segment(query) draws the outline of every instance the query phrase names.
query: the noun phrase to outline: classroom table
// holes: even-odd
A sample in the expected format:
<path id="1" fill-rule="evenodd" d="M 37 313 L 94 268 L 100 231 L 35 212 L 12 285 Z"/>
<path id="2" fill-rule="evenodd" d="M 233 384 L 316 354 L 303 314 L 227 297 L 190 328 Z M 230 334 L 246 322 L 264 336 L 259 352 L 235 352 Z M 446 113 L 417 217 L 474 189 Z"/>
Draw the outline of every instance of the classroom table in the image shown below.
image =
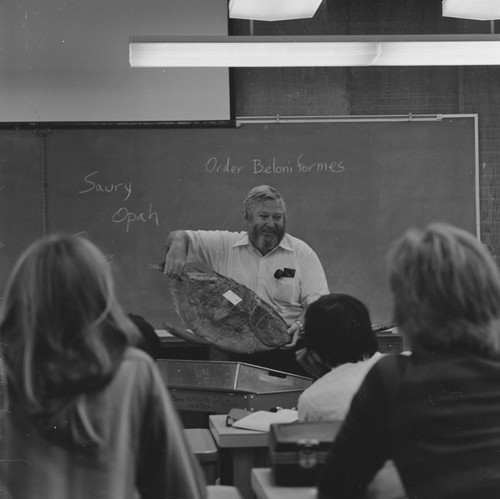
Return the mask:
<path id="1" fill-rule="evenodd" d="M 207 499 L 242 499 L 241 495 L 236 487 L 231 486 L 213 485 L 208 485 L 207 488 Z"/>
<path id="2" fill-rule="evenodd" d="M 205 428 L 185 428 L 184 431 L 191 450 L 198 460 L 206 477 L 207 484 L 215 484 L 218 477 L 219 467 L 219 456 L 218 450 L 210 431 Z"/>
<path id="3" fill-rule="evenodd" d="M 253 467 L 269 466 L 268 438 L 270 433 L 229 427 L 226 424 L 226 415 L 209 415 L 209 428 L 219 449 L 220 463 L 220 485 L 233 485 L 239 489 L 243 499 L 253 499 L 254 495 L 251 486 L 251 471 Z"/>
<path id="4" fill-rule="evenodd" d="M 316 499 L 316 487 L 287 487 L 274 485 L 271 468 L 253 468 L 251 471 L 251 487 L 257 499 Z"/>
<path id="5" fill-rule="evenodd" d="M 277 486 L 274 482 L 271 468 L 255 468 L 251 470 L 251 487 L 257 499 L 316 499 L 317 487 L 295 487 Z M 392 462 L 388 461 L 385 465 L 379 472 L 367 489 L 365 499 L 408 499 Z"/>

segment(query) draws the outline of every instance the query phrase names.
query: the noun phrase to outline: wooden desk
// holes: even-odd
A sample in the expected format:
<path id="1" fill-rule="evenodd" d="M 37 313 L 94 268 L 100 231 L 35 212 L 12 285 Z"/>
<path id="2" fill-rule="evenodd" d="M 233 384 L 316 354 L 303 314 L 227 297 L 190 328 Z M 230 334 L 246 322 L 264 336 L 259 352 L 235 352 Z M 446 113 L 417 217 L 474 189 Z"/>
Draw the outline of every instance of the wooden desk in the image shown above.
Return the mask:
<path id="1" fill-rule="evenodd" d="M 219 462 L 218 450 L 210 431 L 205 428 L 185 428 L 184 431 L 189 445 L 193 453 L 196 457 L 201 466 L 206 478 L 207 484 L 215 484 L 218 477 L 219 469 Z"/>
<path id="2" fill-rule="evenodd" d="M 232 486 L 224 486 L 208 485 L 207 488 L 207 499 L 242 499 L 240 494 L 237 488 Z"/>
<path id="3" fill-rule="evenodd" d="M 271 468 L 254 468 L 251 472 L 251 485 L 257 499 L 316 499 L 317 487 L 286 487 L 274 485 Z M 367 489 L 365 499 L 408 499 L 392 462 L 387 462 L 385 466 L 381 469 Z"/>
<path id="4" fill-rule="evenodd" d="M 275 485 L 273 480 L 272 473 L 270 468 L 255 468 L 251 470 L 251 487 L 257 499 L 316 499 L 316 487 L 285 487 Z"/>
<path id="5" fill-rule="evenodd" d="M 269 466 L 268 433 L 234 428 L 226 426 L 226 415 L 210 415 L 209 420 L 209 428 L 219 449 L 220 463 L 220 485 L 233 485 L 237 487 L 244 499 L 254 499 L 251 484 L 251 471 L 253 467 Z"/>

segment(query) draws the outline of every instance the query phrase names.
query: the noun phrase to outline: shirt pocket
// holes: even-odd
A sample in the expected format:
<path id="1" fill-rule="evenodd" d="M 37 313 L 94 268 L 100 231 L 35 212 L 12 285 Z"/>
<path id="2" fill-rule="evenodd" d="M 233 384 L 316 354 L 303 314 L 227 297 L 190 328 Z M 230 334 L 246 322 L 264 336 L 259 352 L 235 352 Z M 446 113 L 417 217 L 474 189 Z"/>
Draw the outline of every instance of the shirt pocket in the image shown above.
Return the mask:
<path id="1" fill-rule="evenodd" d="M 277 301 L 287 303 L 292 303 L 294 299 L 295 279 L 293 278 L 282 278 L 276 280 L 274 295 L 274 299 Z"/>

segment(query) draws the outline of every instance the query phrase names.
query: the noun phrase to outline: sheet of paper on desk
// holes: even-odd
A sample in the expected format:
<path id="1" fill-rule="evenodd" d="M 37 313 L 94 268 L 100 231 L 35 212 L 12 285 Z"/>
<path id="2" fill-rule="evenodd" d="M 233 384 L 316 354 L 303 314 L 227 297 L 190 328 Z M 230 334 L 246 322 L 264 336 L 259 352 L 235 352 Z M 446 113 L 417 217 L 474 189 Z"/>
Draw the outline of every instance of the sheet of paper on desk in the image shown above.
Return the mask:
<path id="1" fill-rule="evenodd" d="M 274 423 L 290 423 L 298 420 L 298 412 L 294 409 L 281 409 L 276 412 L 266 411 L 257 411 L 234 422 L 232 427 L 260 431 L 270 431 L 270 425 Z"/>

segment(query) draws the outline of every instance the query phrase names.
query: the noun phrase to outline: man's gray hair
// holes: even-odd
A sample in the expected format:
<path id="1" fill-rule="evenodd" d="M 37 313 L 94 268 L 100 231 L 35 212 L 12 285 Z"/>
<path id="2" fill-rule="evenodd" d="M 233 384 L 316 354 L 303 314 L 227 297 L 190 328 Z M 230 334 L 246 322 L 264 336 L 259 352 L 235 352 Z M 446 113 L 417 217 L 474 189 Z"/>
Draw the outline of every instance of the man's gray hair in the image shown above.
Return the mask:
<path id="1" fill-rule="evenodd" d="M 270 186 L 266 185 L 261 185 L 255 187 L 250 190 L 245 199 L 243 205 L 243 212 L 246 218 L 253 212 L 254 207 L 256 203 L 268 200 L 278 200 L 282 202 L 283 209 L 286 213 L 286 206 L 284 201 L 280 193 L 274 188 Z"/>

